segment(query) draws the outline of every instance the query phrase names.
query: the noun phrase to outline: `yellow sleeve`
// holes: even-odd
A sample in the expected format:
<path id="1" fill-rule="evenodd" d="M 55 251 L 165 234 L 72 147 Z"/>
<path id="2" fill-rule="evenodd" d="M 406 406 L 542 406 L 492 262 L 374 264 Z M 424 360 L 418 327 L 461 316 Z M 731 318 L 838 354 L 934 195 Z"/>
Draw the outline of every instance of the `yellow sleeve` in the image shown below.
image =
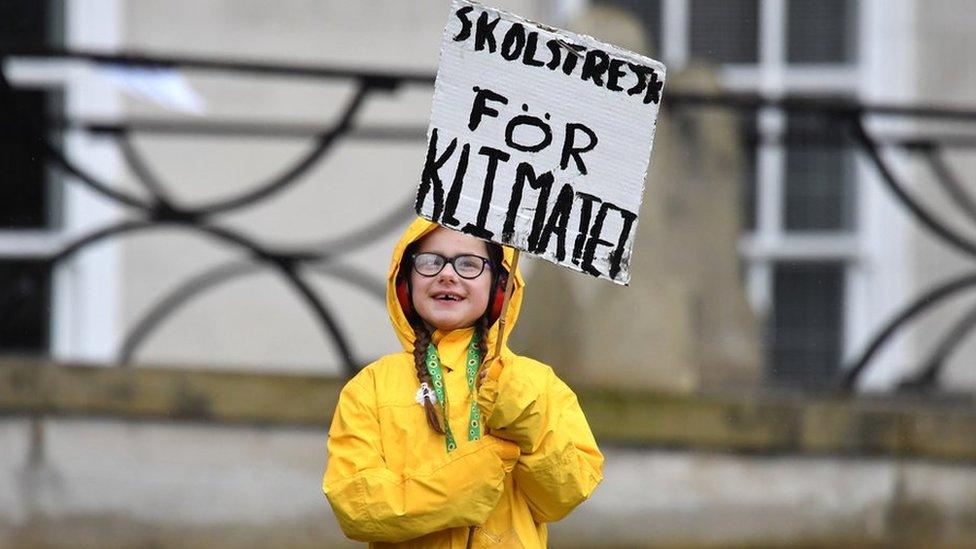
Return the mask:
<path id="1" fill-rule="evenodd" d="M 397 542 L 454 527 L 483 524 L 502 496 L 504 478 L 513 468 L 520 452 L 514 444 L 489 436 L 461 447 L 455 451 L 408 474 L 398 474 L 386 467 L 380 440 L 374 389 L 365 370 L 347 384 L 340 396 L 329 434 L 327 467 L 323 481 L 323 490 L 345 535 L 355 540 Z"/>
<path id="2" fill-rule="evenodd" d="M 525 494 L 535 522 L 551 522 L 561 519 L 580 503 L 588 498 L 602 478 L 603 456 L 599 450 L 574 393 L 546 366 L 523 368 L 519 361 L 508 359 L 498 375 L 488 377 L 479 390 L 479 402 L 493 435 L 517 443 L 522 452 L 514 471 L 515 485 Z"/>

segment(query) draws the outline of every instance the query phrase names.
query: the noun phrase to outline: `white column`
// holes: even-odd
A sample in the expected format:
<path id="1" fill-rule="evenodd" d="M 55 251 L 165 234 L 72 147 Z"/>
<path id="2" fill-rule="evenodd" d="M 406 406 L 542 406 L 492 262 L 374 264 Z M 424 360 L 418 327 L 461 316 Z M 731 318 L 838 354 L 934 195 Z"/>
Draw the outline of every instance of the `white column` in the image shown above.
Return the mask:
<path id="1" fill-rule="evenodd" d="M 121 279 L 119 255 L 120 244 L 110 239 L 87 249 L 61 265 L 54 274 L 51 323 L 51 350 L 55 359 L 103 362 L 113 359 L 121 337 Z M 65 43 L 67 48 L 117 51 L 121 39 L 122 7 L 119 0 L 85 0 L 65 3 Z M 116 91 L 87 66 L 73 66 L 65 86 L 65 114 L 69 117 L 93 116 L 109 118 L 121 113 L 121 100 Z M 118 220 L 121 212 L 117 206 L 74 182 L 65 181 L 63 236 L 71 239 Z M 114 140 L 94 137 L 80 132 L 67 132 L 63 142 L 64 152 L 77 164 L 108 182 L 118 182 L 122 174 L 120 157 Z"/>
<path id="2" fill-rule="evenodd" d="M 662 0 L 661 29 L 662 58 L 671 70 L 680 70 L 687 64 L 689 56 L 690 24 L 688 0 Z"/>

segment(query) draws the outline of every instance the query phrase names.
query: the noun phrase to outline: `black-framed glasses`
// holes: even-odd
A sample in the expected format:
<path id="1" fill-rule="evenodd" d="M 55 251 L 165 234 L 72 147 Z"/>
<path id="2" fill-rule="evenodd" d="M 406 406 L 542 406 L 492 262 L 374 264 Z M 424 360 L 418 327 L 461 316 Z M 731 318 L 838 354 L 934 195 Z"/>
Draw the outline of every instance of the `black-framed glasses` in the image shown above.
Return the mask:
<path id="1" fill-rule="evenodd" d="M 434 252 L 425 252 L 414 254 L 412 259 L 413 269 L 419 274 L 426 277 L 432 277 L 438 275 L 449 262 L 459 277 L 466 279 L 474 279 L 481 275 L 490 261 L 486 258 L 472 254 L 462 254 L 449 258 Z"/>

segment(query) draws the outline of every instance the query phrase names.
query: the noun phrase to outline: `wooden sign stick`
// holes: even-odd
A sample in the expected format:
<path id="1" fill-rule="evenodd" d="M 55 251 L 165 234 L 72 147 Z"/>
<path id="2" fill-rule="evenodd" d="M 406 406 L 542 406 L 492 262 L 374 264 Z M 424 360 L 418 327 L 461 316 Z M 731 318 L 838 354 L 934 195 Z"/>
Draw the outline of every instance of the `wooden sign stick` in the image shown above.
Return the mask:
<path id="1" fill-rule="evenodd" d="M 514 285 L 520 254 L 520 250 L 514 249 L 513 258 L 506 285 L 502 308 L 499 320 L 499 329 L 492 358 L 492 360 L 499 360 L 505 337 L 506 318 L 511 296 L 513 292 Z M 466 549 L 471 549 L 476 527 L 472 525 L 469 530 Z M 479 386 L 481 380 L 479 375 L 478 380 Z M 488 362 L 484 361 L 482 367 Z"/>
<path id="2" fill-rule="evenodd" d="M 521 252 L 516 248 L 515 253 L 512 257 L 512 268 L 508 270 L 508 282 L 505 283 L 505 296 L 502 302 L 502 313 L 498 320 L 498 339 L 495 340 L 495 351 L 492 356 L 492 360 L 498 360 L 502 355 L 502 347 L 505 343 L 505 318 L 508 314 L 508 304 L 512 295 L 512 291 L 515 287 L 515 272 L 518 267 L 518 259 Z M 474 535 L 475 525 L 468 529 L 468 540 L 465 548 L 470 549 L 472 540 L 474 542 Z M 478 383 L 481 384 L 481 376 L 478 376 Z M 489 361 L 485 360 L 482 367 Z M 487 434 L 488 430 L 486 427 L 485 431 Z"/>

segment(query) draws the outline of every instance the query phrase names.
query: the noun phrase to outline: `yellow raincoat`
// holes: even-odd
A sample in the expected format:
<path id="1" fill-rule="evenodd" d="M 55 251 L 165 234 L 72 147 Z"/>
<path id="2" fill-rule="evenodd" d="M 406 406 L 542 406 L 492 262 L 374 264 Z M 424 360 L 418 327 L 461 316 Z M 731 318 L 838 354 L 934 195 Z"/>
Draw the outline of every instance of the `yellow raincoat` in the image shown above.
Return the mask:
<path id="1" fill-rule="evenodd" d="M 602 478 L 602 457 L 574 394 L 547 365 L 512 353 L 505 345 L 500 361 L 484 361 L 492 366 L 476 397 L 482 412 L 484 436 L 473 442 L 465 438 L 471 401 L 464 363 L 473 328 L 432 335 L 442 363 L 452 429 L 457 435 L 458 448 L 448 454 L 443 437 L 430 429 L 422 407 L 415 398 L 419 385 L 412 357 L 414 334 L 395 296 L 394 283 L 405 247 L 437 226 L 419 218 L 409 227 L 394 250 L 388 278 L 387 307 L 404 352 L 385 356 L 361 370 L 342 390 L 329 433 L 328 462 L 322 486 L 345 535 L 374 547 L 465 548 L 471 526 L 476 526 L 472 547 L 546 547 L 547 523 L 561 519 L 590 495 Z M 524 282 L 517 272 L 506 320 L 506 332 L 512 329 L 520 307 Z M 491 355 L 499 332 L 497 321 L 488 333 L 487 346 Z M 506 249 L 504 263 L 510 270 L 511 250 Z"/>

